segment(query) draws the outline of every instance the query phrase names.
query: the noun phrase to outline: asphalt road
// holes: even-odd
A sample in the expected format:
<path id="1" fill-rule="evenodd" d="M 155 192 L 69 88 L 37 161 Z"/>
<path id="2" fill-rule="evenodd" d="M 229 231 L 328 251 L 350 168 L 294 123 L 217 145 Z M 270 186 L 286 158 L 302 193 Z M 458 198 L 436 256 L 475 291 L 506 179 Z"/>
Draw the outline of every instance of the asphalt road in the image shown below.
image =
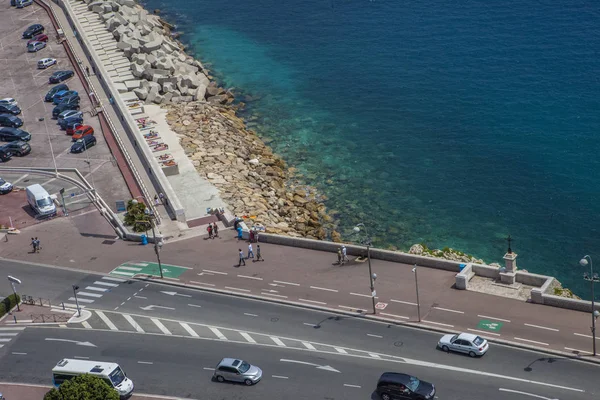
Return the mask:
<path id="1" fill-rule="evenodd" d="M 373 392 L 378 378 L 383 371 L 395 371 L 409 373 L 436 384 L 440 400 L 527 399 L 533 395 L 543 399 L 573 400 L 594 398 L 598 393 L 572 383 L 569 379 L 550 383 L 556 385 L 566 382 L 565 388 L 513 379 L 510 374 L 494 376 L 483 374 L 477 369 L 461 370 L 439 364 L 419 365 L 401 360 L 393 362 L 310 351 L 297 351 L 285 348 L 224 342 L 217 340 L 189 339 L 132 333 L 31 327 L 11 344 L 10 353 L 3 357 L 0 367 L 0 375 L 4 380 L 48 384 L 51 380 L 51 369 L 59 359 L 79 357 L 102 361 L 115 361 L 121 364 L 140 392 L 173 395 L 186 398 L 239 399 L 289 398 L 296 399 L 378 399 Z M 252 388 L 243 385 L 211 382 L 212 370 L 221 358 L 227 356 L 242 358 L 261 367 L 264 372 L 264 379 Z M 90 343 L 97 347 L 78 345 L 74 343 L 46 339 L 60 339 Z"/>

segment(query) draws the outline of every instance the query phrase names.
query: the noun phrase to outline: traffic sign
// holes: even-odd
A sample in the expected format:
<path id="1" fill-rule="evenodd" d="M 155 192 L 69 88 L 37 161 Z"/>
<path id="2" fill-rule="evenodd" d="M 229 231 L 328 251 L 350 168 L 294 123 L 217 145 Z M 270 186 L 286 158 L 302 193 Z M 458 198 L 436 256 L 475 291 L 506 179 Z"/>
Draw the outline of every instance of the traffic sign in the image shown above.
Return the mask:
<path id="1" fill-rule="evenodd" d="M 504 323 L 500 322 L 497 322 L 489 320 L 481 319 L 483 320 L 480 320 L 477 326 L 478 329 L 482 329 L 488 331 L 499 332 Z"/>
<path id="2" fill-rule="evenodd" d="M 379 310 L 383 310 L 387 307 L 388 303 L 378 302 L 375 306 L 375 308 Z"/>

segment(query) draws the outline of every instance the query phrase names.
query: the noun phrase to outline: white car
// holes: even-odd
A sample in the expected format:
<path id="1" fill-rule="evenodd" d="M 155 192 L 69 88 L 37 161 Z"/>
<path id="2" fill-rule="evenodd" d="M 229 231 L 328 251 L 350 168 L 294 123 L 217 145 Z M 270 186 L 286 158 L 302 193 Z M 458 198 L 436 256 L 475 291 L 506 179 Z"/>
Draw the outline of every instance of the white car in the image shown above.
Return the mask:
<path id="1" fill-rule="evenodd" d="M 40 60 L 39 60 L 37 64 L 38 69 L 45 69 L 57 63 L 57 60 L 53 58 L 44 58 Z"/>
<path id="2" fill-rule="evenodd" d="M 489 345 L 487 341 L 479 336 L 467 333 L 462 333 L 458 334 L 451 334 L 445 335 L 439 340 L 438 345 L 439 348 L 446 352 L 452 351 L 465 353 L 472 357 L 484 355 L 489 349 Z"/>
<path id="3" fill-rule="evenodd" d="M 16 106 L 18 105 L 17 101 L 13 98 L 2 98 L 4 99 L 0 99 L 0 105 Z"/>

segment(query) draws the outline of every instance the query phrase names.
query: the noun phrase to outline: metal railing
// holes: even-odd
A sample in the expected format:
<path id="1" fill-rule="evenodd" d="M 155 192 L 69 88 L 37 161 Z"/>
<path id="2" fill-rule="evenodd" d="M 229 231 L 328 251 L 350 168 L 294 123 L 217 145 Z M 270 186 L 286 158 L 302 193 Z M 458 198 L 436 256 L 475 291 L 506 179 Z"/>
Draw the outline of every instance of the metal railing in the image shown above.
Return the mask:
<path id="1" fill-rule="evenodd" d="M 51 302 L 49 299 L 45 299 L 40 297 L 35 297 L 24 294 L 21 297 L 22 304 L 32 305 L 46 307 L 51 307 Z"/>
<path id="2" fill-rule="evenodd" d="M 68 322 L 72 315 L 62 314 L 31 314 L 31 323 L 53 323 Z"/>

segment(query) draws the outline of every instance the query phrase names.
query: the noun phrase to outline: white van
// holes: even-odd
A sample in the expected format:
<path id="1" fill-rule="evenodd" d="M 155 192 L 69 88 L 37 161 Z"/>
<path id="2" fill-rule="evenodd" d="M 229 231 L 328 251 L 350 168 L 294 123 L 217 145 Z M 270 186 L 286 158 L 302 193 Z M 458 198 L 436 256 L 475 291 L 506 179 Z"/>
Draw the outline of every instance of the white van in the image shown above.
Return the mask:
<path id="1" fill-rule="evenodd" d="M 56 214 L 56 207 L 53 201 L 47 191 L 39 184 L 35 184 L 27 187 L 26 190 L 27 200 L 29 204 L 36 213 L 42 216 L 52 215 Z"/>
<path id="2" fill-rule="evenodd" d="M 108 384 L 112 387 L 116 389 L 122 399 L 130 397 L 133 393 L 134 387 L 133 383 L 126 375 L 120 366 L 116 363 L 91 361 L 87 360 L 69 359 L 63 359 L 56 364 L 52 371 L 53 375 L 53 382 L 55 387 L 59 387 L 63 382 L 84 374 L 88 374 L 100 377 Z"/>

